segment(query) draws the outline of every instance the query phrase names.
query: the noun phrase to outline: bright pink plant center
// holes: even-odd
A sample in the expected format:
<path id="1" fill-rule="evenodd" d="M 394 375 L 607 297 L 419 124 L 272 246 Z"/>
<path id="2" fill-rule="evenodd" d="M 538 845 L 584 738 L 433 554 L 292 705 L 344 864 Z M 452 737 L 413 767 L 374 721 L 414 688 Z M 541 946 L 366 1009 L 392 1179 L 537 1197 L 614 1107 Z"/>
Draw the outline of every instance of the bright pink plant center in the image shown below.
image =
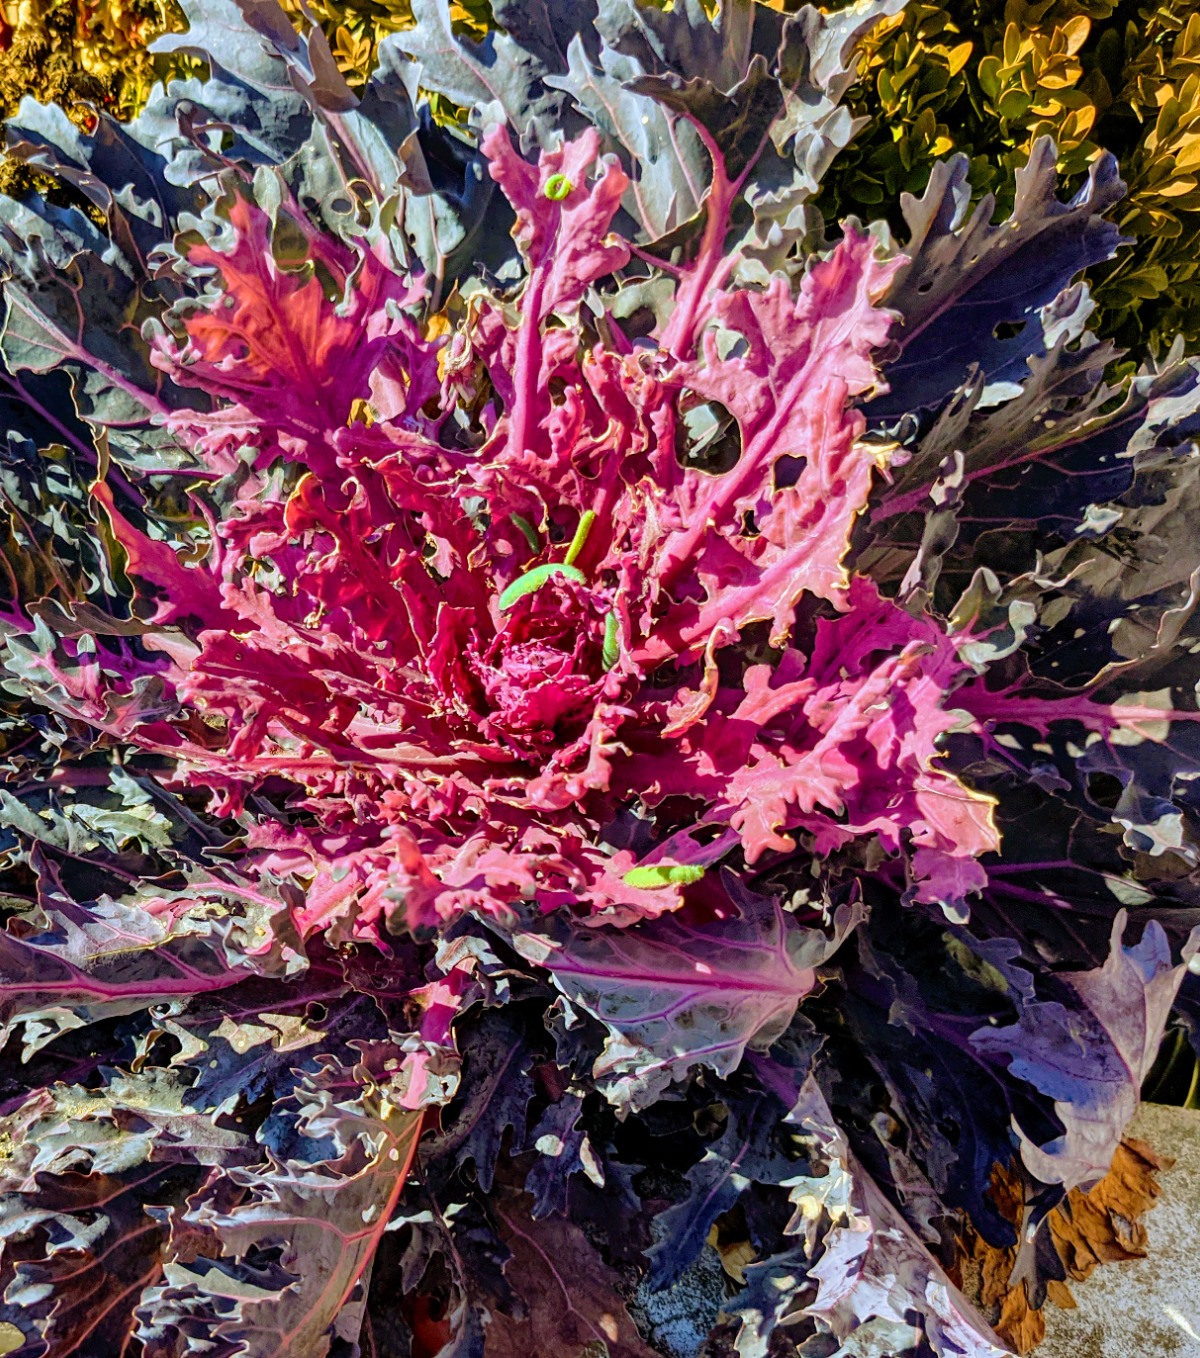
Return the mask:
<path id="1" fill-rule="evenodd" d="M 230 205 L 231 247 L 195 249 L 189 263 L 213 269 L 219 289 L 183 319 L 184 339 L 159 338 L 156 359 L 178 381 L 217 395 L 217 411 L 173 416 L 173 428 L 214 471 L 241 477 L 237 501 L 201 562 L 184 562 L 106 506 L 134 573 L 163 591 L 159 621 L 199 623 L 198 650 L 172 656 L 171 676 L 185 719 L 138 728 L 137 738 L 176 758 L 188 779 L 211 787 L 231 811 L 264 780 L 291 782 L 293 816 L 256 829 L 260 866 L 310 879 L 302 925 L 360 938 L 437 923 L 469 908 L 502 915 L 522 900 L 623 924 L 678 907 L 686 882 L 639 888 L 624 880 L 639 859 L 608 837 L 623 816 L 652 817 L 666 859 L 705 867 L 738 846 L 750 865 L 793 852 L 801 839 L 819 855 L 866 836 L 902 859 L 914 895 L 954 907 L 986 880 L 977 857 L 998 846 L 989 806 L 941 768 L 940 740 L 958 721 L 951 695 L 972 673 L 936 620 L 911 616 L 846 569 L 849 536 L 877 475 L 898 453 L 864 446 L 857 401 L 880 386 L 874 359 L 893 320 L 876 302 L 896 266 L 853 230 L 792 296 L 781 279 L 763 291 L 736 286 L 716 234 L 679 278 L 671 317 L 657 338 L 630 342 L 593 292 L 630 254 L 610 228 L 628 181 L 589 133 L 529 166 L 499 130 L 485 141 L 493 175 L 512 202 L 528 276 L 516 303 L 476 292 L 445 339 L 418 320 L 426 286 L 377 251 L 361 256 L 311 233 L 316 273 L 287 272 L 275 261 L 268 219 L 240 198 Z M 686 413 L 705 400 L 733 418 L 741 456 L 711 471 L 683 454 Z M 580 579 L 554 573 L 501 609 L 500 595 L 531 572 L 558 570 L 576 534 Z M 796 605 L 807 596 L 827 611 L 801 651 L 793 638 Z M 466 405 L 483 444 L 456 438 L 455 411 Z M 561 200 L 542 191 L 553 174 L 572 185 Z M 713 210 L 731 199 L 718 174 Z"/>

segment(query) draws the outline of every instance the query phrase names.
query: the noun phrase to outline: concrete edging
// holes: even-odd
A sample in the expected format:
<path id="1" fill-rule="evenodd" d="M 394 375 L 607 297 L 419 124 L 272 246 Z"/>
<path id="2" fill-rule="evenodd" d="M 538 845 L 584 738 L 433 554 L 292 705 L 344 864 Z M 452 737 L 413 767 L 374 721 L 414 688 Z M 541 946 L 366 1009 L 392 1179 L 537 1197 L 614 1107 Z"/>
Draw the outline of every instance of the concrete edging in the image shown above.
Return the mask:
<path id="1" fill-rule="evenodd" d="M 1145 1218 L 1150 1253 L 1145 1259 L 1101 1266 L 1086 1282 L 1070 1284 L 1079 1309 L 1066 1311 L 1053 1305 L 1046 1306 L 1047 1333 L 1034 1358 L 1200 1358 L 1200 1112 L 1149 1104 L 1141 1107 L 1129 1133 L 1147 1142 L 1158 1154 L 1175 1159 L 1175 1167 L 1161 1175 L 1162 1197 Z"/>

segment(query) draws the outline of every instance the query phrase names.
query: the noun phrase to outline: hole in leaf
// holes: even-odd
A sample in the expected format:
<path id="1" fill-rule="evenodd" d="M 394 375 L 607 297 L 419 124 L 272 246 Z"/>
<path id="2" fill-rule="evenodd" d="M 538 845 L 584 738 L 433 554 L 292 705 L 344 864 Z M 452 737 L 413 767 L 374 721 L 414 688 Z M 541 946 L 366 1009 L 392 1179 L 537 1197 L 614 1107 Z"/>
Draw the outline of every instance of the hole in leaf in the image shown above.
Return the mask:
<path id="1" fill-rule="evenodd" d="M 675 430 L 675 452 L 680 465 L 715 475 L 724 474 L 737 464 L 742 452 L 742 443 L 740 427 L 729 411 L 718 402 L 700 401 L 691 393 L 685 391 L 680 402 L 681 416 Z"/>
<path id="2" fill-rule="evenodd" d="M 1026 327 L 1027 323 L 1024 319 L 1018 322 L 1002 322 L 996 325 L 993 330 L 993 336 L 998 339 L 1010 339 L 1020 335 Z"/>
<path id="3" fill-rule="evenodd" d="M 1122 794 L 1123 787 L 1119 779 L 1111 774 L 1103 772 L 1093 772 L 1088 775 L 1086 784 L 1088 797 L 1098 806 L 1111 810 L 1115 808 Z"/>
<path id="4" fill-rule="evenodd" d="M 657 319 L 652 309 L 646 305 L 638 308 L 620 322 L 624 334 L 631 342 L 651 336 L 657 324 Z"/>
<path id="5" fill-rule="evenodd" d="M 317 279 L 328 302 L 337 303 L 342 300 L 344 288 L 343 283 L 337 278 L 333 274 L 323 261 L 315 260 L 312 266 L 314 275 Z"/>
<path id="6" fill-rule="evenodd" d="M 806 457 L 784 454 L 776 463 L 774 470 L 774 487 L 777 492 L 796 485 L 807 462 Z"/>

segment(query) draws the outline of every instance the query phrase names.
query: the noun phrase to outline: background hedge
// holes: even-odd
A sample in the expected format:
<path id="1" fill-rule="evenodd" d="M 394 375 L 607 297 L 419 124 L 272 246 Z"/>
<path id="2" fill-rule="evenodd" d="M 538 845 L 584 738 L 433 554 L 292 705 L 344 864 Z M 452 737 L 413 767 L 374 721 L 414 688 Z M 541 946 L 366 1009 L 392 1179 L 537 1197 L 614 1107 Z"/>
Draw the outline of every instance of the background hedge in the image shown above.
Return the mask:
<path id="1" fill-rule="evenodd" d="M 820 206 L 829 220 L 869 208 L 900 225 L 899 196 L 923 190 L 933 161 L 959 150 L 970 156 L 973 191 L 994 193 L 1001 213 L 1011 206 L 1014 177 L 1036 136 L 1049 132 L 1058 143 L 1061 173 L 1077 179 L 1102 147 L 1117 154 L 1130 192 L 1116 215 L 1131 245 L 1091 279 L 1097 307 L 1093 328 L 1132 349 L 1161 353 L 1180 332 L 1192 347 L 1200 340 L 1200 15 L 1193 0 L 1167 0 L 1159 4 L 1104 0 L 949 0 L 944 5 L 912 0 L 900 14 L 878 26 L 862 51 L 862 80 L 851 101 L 866 125 L 828 178 Z M 173 0 L 3 0 L 0 24 L 0 105 L 7 114 L 25 93 L 61 102 L 86 121 L 90 102 L 124 115 L 137 109 L 154 80 L 174 73 L 169 63 L 144 51 L 152 37 L 181 24 Z M 310 0 L 310 10 L 327 31 L 336 59 L 353 84 L 367 78 L 380 39 L 413 22 L 408 0 Z M 486 0 L 451 6 L 459 26 L 482 32 L 490 21 Z M 282 0 L 298 20 L 301 0 Z"/>
<path id="2" fill-rule="evenodd" d="M 1162 352 L 1178 332 L 1193 346 L 1200 338 L 1200 16 L 1192 0 L 1170 0 L 1153 5 L 1105 0 L 950 0 L 945 5 L 912 0 L 900 14 L 876 28 L 862 52 L 862 80 L 851 102 L 866 124 L 855 143 L 834 167 L 820 205 L 829 219 L 870 208 L 899 222 L 899 195 L 923 190 L 932 162 L 957 150 L 970 156 L 973 191 L 994 193 L 1002 213 L 1011 205 L 1015 170 L 1025 162 L 1033 138 L 1049 132 L 1059 145 L 1061 173 L 1078 178 L 1101 147 L 1117 153 L 1129 190 L 1117 218 L 1132 245 L 1091 279 L 1097 306 L 1094 328 L 1130 348 Z M 174 73 L 166 60 L 149 56 L 144 47 L 155 35 L 181 25 L 174 0 L 3 0 L 0 24 L 0 106 L 9 113 L 25 92 L 61 102 L 86 121 L 90 102 L 125 116 L 138 108 L 154 80 Z M 366 79 L 381 38 L 412 23 L 408 0 L 310 0 L 310 10 L 328 33 L 335 56 L 352 83 Z M 487 0 L 452 6 L 458 24 L 481 32 L 488 24 Z M 299 20 L 300 0 L 282 0 Z"/>

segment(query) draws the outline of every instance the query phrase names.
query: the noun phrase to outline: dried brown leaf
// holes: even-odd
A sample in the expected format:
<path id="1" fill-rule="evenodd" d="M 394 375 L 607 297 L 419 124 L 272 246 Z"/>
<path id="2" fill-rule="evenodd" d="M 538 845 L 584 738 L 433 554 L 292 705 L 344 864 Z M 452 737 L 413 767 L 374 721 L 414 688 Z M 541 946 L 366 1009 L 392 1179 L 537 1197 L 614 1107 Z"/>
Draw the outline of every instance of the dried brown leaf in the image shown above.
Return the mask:
<path id="1" fill-rule="evenodd" d="M 1069 1278 L 1080 1282 L 1101 1264 L 1143 1257 L 1146 1252 L 1146 1234 L 1143 1217 L 1161 1195 L 1156 1175 L 1172 1165 L 1143 1142 L 1129 1137 L 1121 1143 L 1107 1175 L 1089 1191 L 1072 1190 L 1065 1201 L 1050 1214 L 1048 1226 Z M 1030 1354 L 1044 1336 L 1046 1327 L 1042 1309 L 1031 1306 L 1025 1281 L 1011 1281 L 1018 1248 L 998 1249 L 970 1231 L 961 1270 L 968 1293 L 978 1303 L 1000 1337 L 1019 1354 Z M 996 1166 L 990 1195 L 1001 1213 L 1015 1224 L 1020 1221 L 1023 1209 L 1022 1178 L 1011 1168 Z M 1066 1282 L 1050 1281 L 1046 1290 L 1047 1300 L 1064 1309 L 1074 1309 L 1076 1302 Z"/>

